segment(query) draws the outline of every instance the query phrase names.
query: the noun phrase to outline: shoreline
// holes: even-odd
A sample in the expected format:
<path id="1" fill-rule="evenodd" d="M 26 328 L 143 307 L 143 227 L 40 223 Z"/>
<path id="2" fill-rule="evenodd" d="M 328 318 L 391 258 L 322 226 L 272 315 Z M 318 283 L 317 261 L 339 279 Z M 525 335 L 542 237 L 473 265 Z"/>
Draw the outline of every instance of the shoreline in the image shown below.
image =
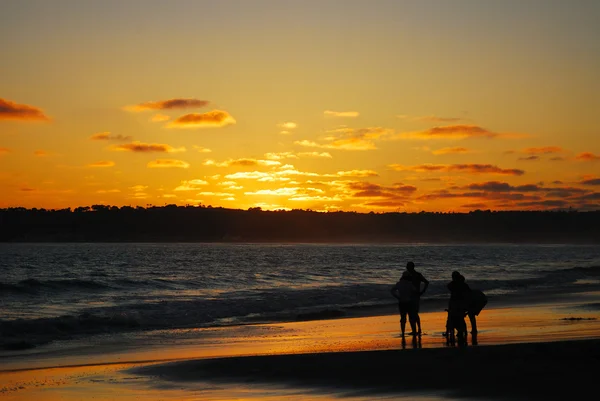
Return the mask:
<path id="1" fill-rule="evenodd" d="M 568 390 L 570 396 L 590 390 L 599 371 L 600 329 L 597 310 L 585 308 L 586 302 L 600 298 L 600 292 L 571 294 L 571 300 L 538 298 L 546 302 L 525 304 L 518 308 L 507 306 L 484 309 L 478 318 L 479 332 L 476 346 L 470 334 L 467 347 L 449 346 L 442 335 L 446 312 L 434 311 L 421 313 L 425 334 L 415 341 L 410 337 L 401 339 L 397 314 L 197 329 L 166 330 L 110 340 L 99 338 L 71 349 L 58 347 L 34 352 L 21 352 L 4 359 L 0 379 L 0 397 L 12 401 L 36 398 L 55 400 L 49 394 L 61 395 L 56 400 L 104 399 L 131 401 L 136 399 L 159 400 L 198 399 L 191 396 L 202 389 L 202 400 L 254 399 L 269 400 L 307 398 L 330 401 L 346 395 L 361 401 L 377 398 L 445 400 L 465 397 L 547 399 L 564 399 L 566 392 L 549 390 L 547 384 L 568 380 L 577 384 L 577 388 Z"/>
<path id="2" fill-rule="evenodd" d="M 286 383 L 296 386 L 316 387 L 325 391 L 343 388 L 358 390 L 363 389 L 373 395 L 389 393 L 425 392 L 429 391 L 440 392 L 456 397 L 479 397 L 519 399 L 566 399 L 574 396 L 588 394 L 596 387 L 595 381 L 600 370 L 598 363 L 600 356 L 600 339 L 592 340 L 562 341 L 522 344 L 508 344 L 479 347 L 455 348 L 441 348 L 417 350 L 389 350 L 311 354 L 239 357 L 177 362 L 137 368 L 132 368 L 132 372 L 178 383 L 198 381 L 208 378 L 223 383 L 254 381 L 266 383 Z M 547 383 L 577 382 L 576 386 L 553 387 Z M 576 361 L 576 369 L 571 365 Z"/>

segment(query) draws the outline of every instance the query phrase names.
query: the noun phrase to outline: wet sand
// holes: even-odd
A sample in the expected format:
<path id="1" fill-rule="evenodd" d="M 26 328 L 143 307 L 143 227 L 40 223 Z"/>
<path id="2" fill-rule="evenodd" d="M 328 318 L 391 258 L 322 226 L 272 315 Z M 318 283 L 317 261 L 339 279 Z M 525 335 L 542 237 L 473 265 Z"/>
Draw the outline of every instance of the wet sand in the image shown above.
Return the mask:
<path id="1" fill-rule="evenodd" d="M 478 399 L 586 399 L 597 390 L 595 381 L 600 371 L 600 323 L 598 311 L 598 293 L 581 293 L 569 300 L 560 299 L 560 303 L 546 302 L 510 307 L 484 309 L 478 320 L 480 331 L 475 343 L 470 335 L 466 347 L 449 346 L 441 335 L 445 320 L 444 312 L 426 312 L 421 314 L 425 336 L 403 340 L 399 335 L 398 315 L 390 315 L 205 329 L 173 330 L 103 341 L 98 339 L 69 348 L 59 347 L 3 355 L 0 367 L 0 400 L 77 400 L 86 399 L 109 400 L 167 400 L 300 399 L 331 400 L 343 398 L 361 400 L 384 399 L 414 399 L 429 400 L 473 398 Z"/>

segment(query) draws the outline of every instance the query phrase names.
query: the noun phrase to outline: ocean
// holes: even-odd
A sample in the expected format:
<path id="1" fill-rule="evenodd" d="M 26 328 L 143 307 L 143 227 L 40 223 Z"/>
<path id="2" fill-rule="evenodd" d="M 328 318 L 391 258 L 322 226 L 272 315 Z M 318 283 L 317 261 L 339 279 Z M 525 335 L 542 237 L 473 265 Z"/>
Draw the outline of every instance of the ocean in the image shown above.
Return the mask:
<path id="1" fill-rule="evenodd" d="M 453 270 L 461 271 L 471 287 L 483 290 L 491 299 L 517 295 L 539 290 L 548 292 L 580 291 L 600 283 L 600 247 L 583 245 L 471 245 L 392 244 L 380 245 L 348 244 L 243 244 L 169 243 L 0 243 L 0 348 L 31 347 L 58 341 L 66 342 L 90 336 L 172 329 L 195 328 L 342 316 L 349 312 L 395 304 L 389 290 L 398 279 L 407 261 L 414 261 L 417 269 L 431 282 L 422 303 L 442 301 L 448 298 L 447 284 Z"/>

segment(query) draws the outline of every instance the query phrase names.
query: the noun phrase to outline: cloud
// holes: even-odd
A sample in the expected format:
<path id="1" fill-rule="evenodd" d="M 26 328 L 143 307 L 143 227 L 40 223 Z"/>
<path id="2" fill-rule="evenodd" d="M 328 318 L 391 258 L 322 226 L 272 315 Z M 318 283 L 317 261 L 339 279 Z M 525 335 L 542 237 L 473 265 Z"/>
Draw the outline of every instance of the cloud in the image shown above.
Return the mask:
<path id="1" fill-rule="evenodd" d="M 33 152 L 36 157 L 44 157 L 50 155 L 50 153 L 44 150 L 37 150 Z"/>
<path id="2" fill-rule="evenodd" d="M 93 140 L 100 140 L 121 141 L 128 141 L 132 139 L 132 137 L 130 136 L 117 135 L 113 135 L 112 136 L 110 132 L 102 132 L 94 134 L 88 139 Z"/>
<path id="3" fill-rule="evenodd" d="M 86 166 L 94 168 L 97 167 L 111 167 L 115 166 L 115 163 L 112 161 L 100 161 L 92 163 L 91 163 Z"/>
<path id="4" fill-rule="evenodd" d="M 313 147 L 330 149 L 349 150 L 373 150 L 377 148 L 373 142 L 360 138 L 348 138 L 346 139 L 339 139 L 327 144 L 320 144 L 313 141 L 304 140 L 300 141 L 295 141 L 294 144 L 306 147 Z"/>
<path id="5" fill-rule="evenodd" d="M 415 192 L 417 189 L 416 187 L 399 183 L 392 186 L 384 186 L 377 184 L 366 182 L 350 182 L 345 185 L 347 189 L 353 192 L 353 197 L 375 197 L 388 198 L 405 197 Z"/>
<path id="6" fill-rule="evenodd" d="M 197 190 L 201 189 L 201 187 L 208 185 L 208 182 L 204 180 L 200 179 L 193 179 L 191 180 L 181 181 L 181 183 L 177 188 L 176 186 L 175 191 L 184 191 Z"/>
<path id="7" fill-rule="evenodd" d="M 300 194 L 302 195 L 295 195 L 287 200 L 292 201 L 301 201 L 322 202 L 339 202 L 344 200 L 337 195 L 333 196 L 313 195 Z"/>
<path id="8" fill-rule="evenodd" d="M 325 197 L 321 195 L 325 192 L 320 189 L 312 188 L 286 187 L 281 188 L 273 189 L 267 189 L 259 190 L 251 192 L 245 192 L 245 195 L 280 196 L 285 196 L 292 197 L 288 200 L 302 201 L 311 200 L 325 200 L 330 201 L 334 199 L 330 197 Z"/>
<path id="9" fill-rule="evenodd" d="M 548 160 L 552 161 L 563 161 L 567 160 L 563 157 L 553 157 Z"/>
<path id="10" fill-rule="evenodd" d="M 585 185 L 595 186 L 596 185 L 600 185 L 600 178 L 593 178 L 595 179 L 591 179 L 585 180 L 580 182 L 580 184 Z"/>
<path id="11" fill-rule="evenodd" d="M 487 182 L 481 183 L 476 183 L 470 184 L 460 188 L 464 189 L 475 190 L 479 190 L 489 192 L 507 192 L 511 191 L 524 192 L 534 192 L 544 190 L 544 188 L 538 186 L 533 184 L 517 186 L 513 186 L 505 182 L 491 181 Z"/>
<path id="12" fill-rule="evenodd" d="M 170 119 L 170 116 L 162 114 L 156 114 L 150 118 L 150 121 L 153 122 L 161 122 L 166 121 Z"/>
<path id="13" fill-rule="evenodd" d="M 210 149 L 195 145 L 192 147 L 200 153 L 209 153 L 213 151 Z"/>
<path id="14" fill-rule="evenodd" d="M 332 158 L 331 154 L 327 152 L 302 152 L 298 153 L 298 156 L 302 157 L 311 158 Z"/>
<path id="15" fill-rule="evenodd" d="M 580 200 L 587 200 L 600 201 L 600 193 L 595 192 L 589 194 L 583 195 L 578 198 Z"/>
<path id="16" fill-rule="evenodd" d="M 229 198 L 234 196 L 235 195 L 231 193 L 219 192 L 199 192 L 201 193 L 197 193 L 196 196 L 210 196 L 225 197 L 229 197 Z"/>
<path id="17" fill-rule="evenodd" d="M 291 132 L 284 130 L 279 132 L 281 133 L 279 134 L 284 135 L 291 135 Z"/>
<path id="18" fill-rule="evenodd" d="M 42 110 L 33 106 L 22 104 L 18 104 L 0 97 L 0 120 L 8 120 L 31 121 L 48 121 L 51 119 L 46 116 Z"/>
<path id="19" fill-rule="evenodd" d="M 185 147 L 175 148 L 169 145 L 165 144 L 155 144 L 157 143 L 149 144 L 143 143 L 136 141 L 136 142 L 125 144 L 112 146 L 111 149 L 115 151 L 123 151 L 143 153 L 161 152 L 170 153 L 182 152 L 186 151 Z"/>
<path id="20" fill-rule="evenodd" d="M 537 209 L 552 208 L 564 208 L 569 206 L 569 202 L 564 200 L 538 200 L 540 201 L 518 202 L 516 206 L 523 207 L 529 207 Z"/>
<path id="21" fill-rule="evenodd" d="M 470 204 L 465 204 L 460 206 L 461 208 L 474 209 L 483 209 L 487 208 L 486 204 L 482 203 L 468 203 Z"/>
<path id="22" fill-rule="evenodd" d="M 231 115 L 225 111 L 218 110 L 214 110 L 206 113 L 193 113 L 182 116 L 176 119 L 167 125 L 168 128 L 192 128 L 215 127 L 221 127 L 236 124 L 236 120 Z"/>
<path id="23" fill-rule="evenodd" d="M 469 149 L 462 147 L 447 147 L 449 148 L 444 148 L 432 151 L 431 153 L 435 155 L 454 154 L 460 154 L 469 153 L 470 151 Z"/>
<path id="24" fill-rule="evenodd" d="M 439 171 L 444 172 L 459 171 L 474 174 L 491 174 L 512 175 L 519 176 L 525 173 L 523 170 L 517 169 L 503 169 L 497 166 L 486 164 L 426 164 L 411 166 L 406 166 L 395 164 L 389 165 L 389 167 L 397 171 L 435 172 Z"/>
<path id="25" fill-rule="evenodd" d="M 151 110 L 175 110 L 205 107 L 211 103 L 208 101 L 189 98 L 177 98 L 175 99 L 157 101 L 151 101 L 142 103 L 135 105 L 125 106 L 124 110 L 136 112 Z"/>
<path id="26" fill-rule="evenodd" d="M 319 143 L 307 140 L 297 141 L 294 144 L 306 147 L 311 147 L 354 151 L 363 150 L 370 150 L 377 149 L 374 140 L 387 138 L 392 135 L 394 130 L 380 127 L 372 127 L 357 129 L 348 128 L 344 127 L 329 131 L 329 135 L 323 139 L 328 143 Z"/>
<path id="27" fill-rule="evenodd" d="M 221 162 L 215 162 L 214 160 L 208 159 L 203 162 L 203 165 L 213 165 L 219 167 L 223 167 L 242 166 L 246 167 L 251 166 L 277 166 L 281 165 L 281 162 L 273 160 L 261 160 L 246 158 L 240 159 L 231 159 Z"/>
<path id="28" fill-rule="evenodd" d="M 451 125 L 447 126 L 441 126 L 435 127 L 422 131 L 402 133 L 398 135 L 399 138 L 412 139 L 452 139 L 479 138 L 483 137 L 488 138 L 494 138 L 499 136 L 500 134 L 493 132 L 479 126 L 473 125 Z"/>
<path id="29" fill-rule="evenodd" d="M 522 152 L 527 154 L 534 155 L 543 154 L 547 154 L 560 153 L 565 151 L 561 147 L 555 146 L 547 146 L 545 147 L 532 147 L 523 149 Z"/>
<path id="30" fill-rule="evenodd" d="M 585 152 L 578 154 L 576 157 L 577 160 L 588 161 L 595 161 L 600 160 L 600 156 L 598 155 L 596 155 L 590 152 Z"/>
<path id="31" fill-rule="evenodd" d="M 359 116 L 359 112 L 355 111 L 344 111 L 340 112 L 336 111 L 327 110 L 323 112 L 325 116 L 339 117 L 343 117 L 354 118 Z"/>
<path id="32" fill-rule="evenodd" d="M 248 195 L 260 195 L 283 196 L 291 196 L 297 194 L 300 189 L 301 188 L 278 188 L 276 189 L 267 189 L 259 190 L 252 192 L 246 192 L 243 194 Z"/>
<path id="33" fill-rule="evenodd" d="M 378 173 L 374 171 L 370 170 L 352 170 L 350 171 L 338 171 L 335 175 L 342 177 L 371 177 L 378 176 Z"/>
<path id="34" fill-rule="evenodd" d="M 278 127 L 283 129 L 288 130 L 297 128 L 298 125 L 294 122 L 286 122 L 278 124 Z"/>
<path id="35" fill-rule="evenodd" d="M 518 160 L 523 161 L 535 161 L 540 160 L 540 157 L 536 155 L 532 155 L 530 156 L 522 157 L 518 158 Z"/>
<path id="36" fill-rule="evenodd" d="M 233 181 L 227 181 L 223 182 L 217 183 L 217 185 L 226 187 L 226 189 L 232 190 L 236 190 L 243 189 L 243 186 L 237 185 L 237 183 Z"/>
<path id="37" fill-rule="evenodd" d="M 110 189 L 106 190 L 100 189 L 102 190 L 97 190 L 96 193 L 101 194 L 118 193 L 122 192 L 118 189 Z"/>
<path id="38" fill-rule="evenodd" d="M 6 154 L 11 152 L 12 151 L 8 148 L 2 147 L 0 147 L 0 155 Z"/>
<path id="39" fill-rule="evenodd" d="M 279 153 L 268 153 L 264 154 L 265 158 L 271 160 L 280 160 L 288 158 L 296 159 L 299 157 L 292 152 L 281 152 Z"/>
<path id="40" fill-rule="evenodd" d="M 189 168 L 190 164 L 186 162 L 181 160 L 171 159 L 157 159 L 157 160 L 149 162 L 147 165 L 148 168 Z"/>
<path id="41" fill-rule="evenodd" d="M 576 195 L 582 195 L 591 191 L 585 189 L 573 187 L 560 187 L 558 188 L 550 188 L 546 194 L 549 198 L 550 197 L 569 198 Z"/>
<path id="42" fill-rule="evenodd" d="M 395 116 L 401 119 L 413 121 L 423 122 L 442 123 L 446 123 L 457 122 L 463 120 L 462 118 L 454 117 L 440 117 L 432 115 L 426 116 L 416 116 L 400 115 Z"/>
<path id="43" fill-rule="evenodd" d="M 143 191 L 148 188 L 148 186 L 142 185 L 135 185 L 128 188 L 132 190 L 135 192 L 139 192 Z"/>

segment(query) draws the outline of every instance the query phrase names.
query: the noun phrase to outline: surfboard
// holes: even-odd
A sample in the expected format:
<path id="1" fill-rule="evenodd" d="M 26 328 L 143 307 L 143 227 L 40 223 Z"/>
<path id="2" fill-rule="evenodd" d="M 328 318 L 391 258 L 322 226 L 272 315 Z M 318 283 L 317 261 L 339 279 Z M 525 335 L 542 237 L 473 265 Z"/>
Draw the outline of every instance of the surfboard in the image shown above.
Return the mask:
<path id="1" fill-rule="evenodd" d="M 469 305 L 469 311 L 477 316 L 481 311 L 487 304 L 487 297 L 482 291 L 474 289 L 471 293 Z"/>

